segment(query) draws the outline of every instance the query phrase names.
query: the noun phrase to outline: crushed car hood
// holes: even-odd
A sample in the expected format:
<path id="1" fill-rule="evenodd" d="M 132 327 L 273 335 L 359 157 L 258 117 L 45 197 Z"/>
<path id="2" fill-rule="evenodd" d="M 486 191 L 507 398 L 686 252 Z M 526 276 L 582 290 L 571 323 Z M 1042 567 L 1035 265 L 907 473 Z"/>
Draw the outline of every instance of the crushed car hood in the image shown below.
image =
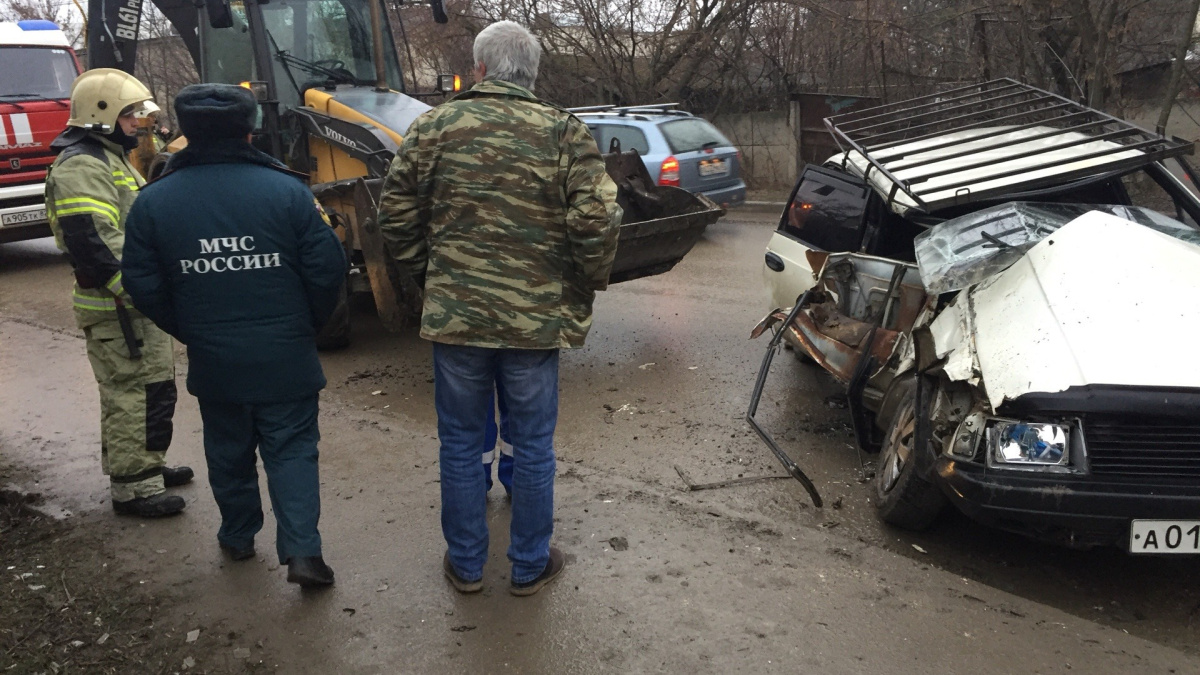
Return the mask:
<path id="1" fill-rule="evenodd" d="M 982 385 L 994 411 L 1005 400 L 1033 392 L 1059 392 L 1073 386 L 1095 384 L 1163 387 L 1200 385 L 1200 358 L 1195 357 L 1192 343 L 1200 331 L 1200 247 L 1103 212 L 1090 212 L 1070 222 L 1035 246 L 1010 268 L 962 292 L 930 325 L 938 357 L 946 358 L 947 376 Z"/>

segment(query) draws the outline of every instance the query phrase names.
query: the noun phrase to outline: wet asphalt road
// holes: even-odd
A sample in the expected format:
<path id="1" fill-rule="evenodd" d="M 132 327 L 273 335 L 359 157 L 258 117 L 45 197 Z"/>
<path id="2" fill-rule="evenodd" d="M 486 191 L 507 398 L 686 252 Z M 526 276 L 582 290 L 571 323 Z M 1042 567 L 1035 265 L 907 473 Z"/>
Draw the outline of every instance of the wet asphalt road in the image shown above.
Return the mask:
<path id="1" fill-rule="evenodd" d="M 754 662 L 772 672 L 789 658 L 837 672 L 907 672 L 916 664 L 965 665 L 934 628 L 916 632 L 915 626 L 959 622 L 946 635 L 968 640 L 983 627 L 1009 632 L 991 657 L 1034 659 L 1032 672 L 1058 672 L 1065 663 L 1158 664 L 1200 654 L 1200 592 L 1194 559 L 1145 559 L 1110 550 L 1070 551 L 975 525 L 949 512 L 928 533 L 909 533 L 880 526 L 874 515 L 838 386 L 818 371 L 780 354 L 769 382 L 759 417 L 821 489 L 827 508 L 813 509 L 800 485 L 787 479 L 701 492 L 686 492 L 681 473 L 694 483 L 783 474 L 779 466 L 742 419 L 766 339 L 748 341 L 749 331 L 768 309 L 760 275 L 773 215 L 738 212 L 710 228 L 693 252 L 670 274 L 614 286 L 597 300 L 595 325 L 585 349 L 564 353 L 561 368 L 559 535 L 575 562 L 571 584 L 611 576 L 616 587 L 585 583 L 582 618 L 549 603 L 541 620 L 520 619 L 516 635 L 554 635 L 550 652 L 515 649 L 518 639 L 495 624 L 494 610 L 448 601 L 429 562 L 440 558 L 436 521 L 436 446 L 429 347 L 413 333 L 386 335 L 365 304 L 356 311 L 352 348 L 324 356 L 329 385 L 325 398 L 323 457 L 326 538 L 335 567 L 367 566 L 371 572 L 339 577 L 339 590 L 376 600 L 340 608 L 387 625 L 346 630 L 334 606 L 326 623 L 307 619 L 302 628 L 316 651 L 303 657 L 354 664 L 353 672 L 372 672 L 403 653 L 415 671 L 437 672 L 470 641 L 477 657 L 506 659 L 529 672 L 656 669 L 669 663 L 708 673 L 744 669 Z M 30 413 L 95 398 L 69 309 L 69 270 L 48 240 L 0 247 L 0 451 L 53 479 L 55 495 L 86 517 L 103 520 L 103 484 L 85 447 L 96 435 L 87 414 Z M 208 620 L 238 623 L 239 605 L 220 598 L 220 590 L 258 591 L 245 572 L 224 580 L 212 552 L 191 551 L 213 530 L 211 497 L 193 487 L 186 541 L 177 543 L 208 574 L 199 579 L 163 572 L 161 581 L 183 600 L 202 592 Z M 438 586 L 401 597 L 427 614 L 381 609 L 382 599 L 407 584 L 403 570 L 420 569 L 417 582 Z M 187 396 L 180 409 L 181 451 L 200 464 L 194 402 Z M 1064 625 L 1077 639 L 1042 652 L 1035 646 L 1046 625 Z M 262 601 L 292 617 L 288 589 L 275 584 Z M 427 622 L 452 623 L 465 617 L 426 649 Z M 977 672 L 1008 672 L 975 645 Z M 294 651 L 286 628 L 266 630 L 270 643 Z M 614 535 L 626 538 L 630 549 L 619 557 L 605 545 Z M 815 596 L 804 580 L 814 575 L 835 589 Z M 384 543 L 411 539 L 421 544 L 396 555 Z M 492 567 L 502 571 L 503 540 L 495 540 Z M 881 580 L 846 595 L 837 592 L 865 578 Z M 25 450 L 32 433 L 43 452 L 31 458 Z M 878 653 L 911 640 L 912 652 Z M 1111 643 L 1125 633 L 1150 642 Z M 813 638 L 833 624 L 841 637 Z M 491 586 L 510 611 L 499 577 Z M 864 646 L 847 660 L 845 641 Z M 415 529 L 396 539 L 407 518 Z M 336 645 L 314 638 L 331 631 Z M 39 387 L 39 377 L 59 384 Z"/>

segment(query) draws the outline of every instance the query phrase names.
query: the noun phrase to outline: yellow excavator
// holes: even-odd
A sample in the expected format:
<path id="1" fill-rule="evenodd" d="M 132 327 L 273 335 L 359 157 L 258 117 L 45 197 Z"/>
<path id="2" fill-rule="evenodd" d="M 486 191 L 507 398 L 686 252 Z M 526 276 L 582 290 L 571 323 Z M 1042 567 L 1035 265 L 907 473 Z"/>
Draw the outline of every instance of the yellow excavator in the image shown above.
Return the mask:
<path id="1" fill-rule="evenodd" d="M 383 0 L 151 0 L 176 29 L 192 57 L 202 81 L 247 86 L 260 102 L 260 122 L 252 140 L 255 146 L 309 176 L 311 188 L 329 215 L 352 260 L 346 292 L 370 292 L 385 328 L 398 331 L 419 312 L 419 289 L 390 263 L 375 221 L 381 182 L 410 122 L 431 107 L 422 98 L 441 98 L 459 89 L 458 76 L 439 76 L 439 91 L 425 93 L 407 92 Z M 662 273 L 679 261 L 723 211 L 709 200 L 676 188 L 654 186 L 635 152 L 606 154 L 609 173 L 619 185 L 619 201 L 626 210 L 612 283 Z M 90 0 L 86 49 L 89 68 L 110 67 L 133 73 L 143 0 Z M 162 171 L 171 153 L 186 146 L 186 138 L 176 138 L 160 153 L 147 143 L 133 153 L 135 162 L 151 180 Z M 323 348 L 339 348 L 349 343 L 350 312 L 345 301 L 318 341 Z M 448 21 L 441 0 L 426 0 L 437 23 Z"/>

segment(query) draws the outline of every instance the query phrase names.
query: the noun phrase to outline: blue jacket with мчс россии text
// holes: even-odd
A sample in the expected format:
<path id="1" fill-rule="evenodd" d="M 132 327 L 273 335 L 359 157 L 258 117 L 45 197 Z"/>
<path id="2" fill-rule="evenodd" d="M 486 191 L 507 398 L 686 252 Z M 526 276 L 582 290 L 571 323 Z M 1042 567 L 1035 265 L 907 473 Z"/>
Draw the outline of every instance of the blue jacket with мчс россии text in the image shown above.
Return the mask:
<path id="1" fill-rule="evenodd" d="M 172 158 L 166 174 L 143 189 L 127 217 L 125 248 L 122 263 L 125 287 L 138 310 L 187 346 L 189 366 L 186 388 L 198 398 L 240 403 L 258 403 L 293 400 L 312 395 L 326 384 L 317 353 L 314 336 L 336 307 L 346 271 L 345 251 L 303 181 L 266 155 L 239 139 L 185 148 Z"/>

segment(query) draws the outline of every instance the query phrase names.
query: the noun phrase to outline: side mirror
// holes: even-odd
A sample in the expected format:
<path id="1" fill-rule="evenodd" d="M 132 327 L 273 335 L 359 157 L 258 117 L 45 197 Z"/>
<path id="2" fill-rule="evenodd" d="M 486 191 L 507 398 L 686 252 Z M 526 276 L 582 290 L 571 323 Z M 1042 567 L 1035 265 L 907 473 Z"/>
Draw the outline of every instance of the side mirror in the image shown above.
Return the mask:
<path id="1" fill-rule="evenodd" d="M 230 28 L 234 26 L 233 15 L 230 7 L 229 0 L 206 0 L 204 4 L 208 17 L 210 26 L 217 29 L 224 28 Z"/>
<path id="2" fill-rule="evenodd" d="M 449 21 L 444 9 L 443 0 L 430 0 L 431 9 L 435 22 L 439 24 L 444 24 Z"/>
<path id="3" fill-rule="evenodd" d="M 450 94 L 459 92 L 462 88 L 462 83 L 460 75 L 440 74 L 438 77 L 438 92 L 445 94 Z"/>

